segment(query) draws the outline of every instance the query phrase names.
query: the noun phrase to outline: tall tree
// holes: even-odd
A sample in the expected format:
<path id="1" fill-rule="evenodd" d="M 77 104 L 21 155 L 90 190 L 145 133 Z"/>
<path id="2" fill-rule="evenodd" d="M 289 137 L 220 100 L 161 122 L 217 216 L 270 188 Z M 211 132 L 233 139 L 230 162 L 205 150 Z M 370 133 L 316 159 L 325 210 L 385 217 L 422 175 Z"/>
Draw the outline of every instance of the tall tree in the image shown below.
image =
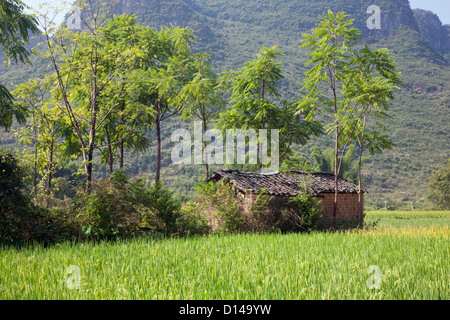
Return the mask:
<path id="1" fill-rule="evenodd" d="M 33 193 L 36 201 L 38 194 L 37 182 L 38 176 L 38 158 L 39 154 L 38 149 L 38 134 L 39 128 L 38 123 L 41 115 L 40 110 L 42 107 L 46 98 L 45 96 L 47 92 L 45 84 L 42 79 L 33 79 L 25 83 L 18 86 L 12 93 L 15 98 L 20 100 L 15 103 L 20 108 L 27 111 L 31 118 L 31 123 L 29 127 L 25 126 L 21 127 L 15 135 L 19 137 L 19 141 L 32 144 L 33 148 L 33 152 L 32 156 L 33 160 Z"/>
<path id="2" fill-rule="evenodd" d="M 217 76 L 213 71 L 211 64 L 212 56 L 208 53 L 201 53 L 194 56 L 193 63 L 193 71 L 194 69 L 193 79 L 184 86 L 180 92 L 179 99 L 182 100 L 178 103 L 184 105 L 182 114 L 184 118 L 188 118 L 195 117 L 201 121 L 203 132 L 206 132 L 208 128 L 225 106 L 225 99 Z M 207 142 L 203 140 L 204 159 L 206 179 L 209 179 L 209 163 L 206 150 Z"/>
<path id="3" fill-rule="evenodd" d="M 343 91 L 346 96 L 351 101 L 353 114 L 350 123 L 344 129 L 342 135 L 342 144 L 346 145 L 355 141 L 359 148 L 358 177 L 358 183 L 359 203 L 361 215 L 361 222 L 363 213 L 362 202 L 362 189 L 361 185 L 362 177 L 362 160 L 364 151 L 368 150 L 371 155 L 386 149 L 391 149 L 395 145 L 384 132 L 388 131 L 381 121 L 391 117 L 388 115 L 389 108 L 389 104 L 394 98 L 394 92 L 402 82 L 400 81 L 401 74 L 397 72 L 397 67 L 394 57 L 390 55 L 390 51 L 385 48 L 371 51 L 366 44 L 364 48 L 355 53 L 351 61 L 351 70 Z"/>
<path id="4" fill-rule="evenodd" d="M 283 79 L 282 68 L 276 60 L 278 56 L 282 56 L 284 54 L 275 47 L 269 48 L 265 47 L 260 50 L 256 59 L 246 62 L 245 66 L 237 71 L 232 70 L 227 74 L 223 76 L 223 81 L 228 83 L 231 91 L 230 108 L 221 114 L 218 126 L 221 130 L 229 129 L 241 129 L 245 131 L 251 129 L 276 129 L 280 130 L 279 145 L 282 158 L 291 152 L 292 145 L 296 143 L 306 144 L 310 137 L 319 135 L 323 131 L 321 126 L 317 121 L 303 119 L 301 115 L 297 114 L 297 102 L 281 101 L 280 105 L 275 104 L 282 98 L 279 92 L 279 81 Z M 261 141 L 258 140 L 258 153 L 257 162 L 260 173 L 262 171 L 263 163 L 261 148 Z"/>
<path id="5" fill-rule="evenodd" d="M 129 149 L 134 152 L 145 151 L 151 145 L 146 132 L 151 129 L 154 113 L 153 107 L 139 103 L 134 85 L 133 86 L 137 71 L 147 65 L 153 64 L 154 57 L 157 53 L 157 44 L 156 34 L 152 29 L 140 25 L 136 16 L 122 15 L 110 20 L 102 30 L 103 38 L 102 43 L 105 49 L 111 52 L 125 51 L 136 46 L 140 47 L 135 57 L 131 57 L 126 63 L 128 65 L 125 69 L 122 60 L 113 60 L 105 67 L 113 72 L 115 70 L 122 70 L 123 74 L 118 74 L 114 80 L 108 83 L 102 93 L 101 99 L 105 105 L 110 101 L 115 101 L 111 108 L 106 110 L 109 114 L 102 131 L 98 133 L 103 144 L 96 147 L 102 152 L 102 158 L 108 165 L 111 174 L 114 170 L 114 163 L 118 152 L 119 169 L 124 170 L 125 154 L 125 149 Z M 121 92 L 120 98 L 115 99 L 117 92 Z"/>
<path id="6" fill-rule="evenodd" d="M 49 197 L 52 193 L 52 183 L 53 177 L 57 164 L 57 154 L 61 153 L 62 145 L 58 144 L 58 139 L 60 135 L 62 123 L 62 118 L 58 108 L 54 106 L 49 93 L 49 86 L 53 79 L 50 76 L 43 79 L 32 79 L 25 83 L 20 85 L 13 91 L 13 95 L 19 100 L 15 103 L 22 105 L 22 108 L 27 109 L 31 119 L 30 123 L 20 128 L 16 135 L 19 136 L 21 142 L 29 143 L 33 145 L 33 154 L 31 155 L 33 159 L 33 176 L 34 194 L 37 202 L 38 198 L 38 192 L 37 179 L 40 174 L 44 179 L 44 190 L 47 197 L 47 207 L 49 204 Z M 26 158 L 27 152 L 26 150 L 23 158 Z"/>
<path id="7" fill-rule="evenodd" d="M 50 25 L 43 25 L 46 38 L 47 49 L 47 56 L 51 62 L 55 71 L 54 76 L 56 80 L 57 86 L 53 88 L 53 96 L 65 117 L 66 121 L 72 128 L 73 137 L 66 136 L 66 139 L 75 140 L 79 147 L 80 153 L 83 159 L 87 191 L 91 185 L 95 151 L 99 146 L 99 132 L 104 132 L 108 123 L 123 98 L 127 83 L 127 78 L 134 69 L 136 57 L 142 56 L 142 43 L 135 41 L 125 48 L 120 45 L 115 47 L 107 38 L 109 30 L 107 26 L 120 18 L 108 19 L 108 14 L 101 10 L 105 7 L 99 5 L 96 11 L 83 8 L 86 15 L 80 17 L 84 27 L 82 31 L 74 33 L 70 30 L 63 28 L 55 29 Z M 135 35 L 131 30 L 138 28 L 136 20 L 125 20 L 122 31 L 131 37 Z M 116 90 L 111 92 L 111 87 Z"/>
<path id="8" fill-rule="evenodd" d="M 22 63 L 29 62 L 30 51 L 25 47 L 29 40 L 31 34 L 39 32 L 37 19 L 31 15 L 24 13 L 24 9 L 27 8 L 23 2 L 19 0 L 0 0 L 0 44 L 5 54 L 5 62 L 7 66 L 11 62 L 17 63 L 22 62 Z M 13 97 L 6 87 L 0 83 L 0 126 L 7 130 L 11 127 L 14 118 L 20 123 L 25 123 L 26 119 L 26 111 L 13 103 Z"/>
<path id="9" fill-rule="evenodd" d="M 400 81 L 395 64 L 387 49 L 372 51 L 366 46 L 358 52 L 355 48 L 359 41 L 360 32 L 350 26 L 354 23 L 343 11 L 336 14 L 328 10 L 328 14 L 321 16 L 322 21 L 318 23 L 311 33 L 304 35 L 302 48 L 308 48 L 311 59 L 305 64 L 311 68 L 305 73 L 306 77 L 303 88 L 307 93 L 300 105 L 300 110 L 309 112 L 312 117 L 318 108 L 323 108 L 332 115 L 332 121 L 328 126 L 330 134 L 334 132 L 334 163 L 335 185 L 334 211 L 333 218 L 336 218 L 338 198 L 338 179 L 346 152 L 356 140 L 360 146 L 360 162 L 361 164 L 364 141 L 372 141 L 372 150 L 389 147 L 391 143 L 376 131 L 372 131 L 371 139 L 367 138 L 370 131 L 367 131 L 368 117 L 373 114 L 379 120 L 386 116 L 389 101 L 393 99 L 393 93 Z"/>
<path id="10" fill-rule="evenodd" d="M 307 62 L 306 66 L 314 65 L 305 73 L 306 77 L 303 83 L 303 90 L 307 91 L 308 93 L 299 109 L 307 108 L 310 112 L 310 116 L 314 115 L 317 108 L 323 107 L 333 116 L 333 120 L 329 127 L 329 133 L 334 132 L 334 141 L 335 151 L 334 162 L 335 184 L 335 192 L 333 218 L 336 218 L 337 211 L 338 191 L 338 181 L 340 170 L 338 165 L 339 161 L 340 147 L 340 138 L 348 106 L 348 101 L 342 99 L 342 86 L 344 85 L 348 71 L 348 62 L 352 56 L 352 48 L 357 42 L 360 32 L 356 29 L 351 27 L 353 20 L 345 20 L 349 16 L 342 12 L 335 14 L 329 9 L 328 14 L 320 16 L 322 20 L 317 24 L 316 28 L 312 29 L 311 34 L 304 34 L 303 44 L 299 47 L 309 49 L 308 55 L 312 58 Z"/>
<path id="11" fill-rule="evenodd" d="M 193 33 L 187 29 L 176 27 L 163 27 L 157 34 L 157 53 L 153 54 L 155 58 L 153 63 L 144 65 L 142 69 L 137 72 L 134 83 L 134 86 L 138 92 L 138 100 L 142 105 L 153 106 L 154 112 L 153 118 L 156 135 L 157 155 L 155 181 L 157 185 L 161 179 L 162 144 L 162 124 L 168 119 L 181 113 L 184 106 L 179 97 L 183 87 L 191 80 L 194 72 L 192 68 L 192 61 L 191 44 L 195 39 Z"/>

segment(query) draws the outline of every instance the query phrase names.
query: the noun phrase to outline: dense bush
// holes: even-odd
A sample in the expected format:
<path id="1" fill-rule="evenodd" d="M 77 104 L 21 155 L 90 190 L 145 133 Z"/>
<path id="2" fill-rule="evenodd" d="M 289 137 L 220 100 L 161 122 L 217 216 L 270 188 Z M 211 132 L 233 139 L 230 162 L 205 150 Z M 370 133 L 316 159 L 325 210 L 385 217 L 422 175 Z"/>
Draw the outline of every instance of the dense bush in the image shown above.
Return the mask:
<path id="1" fill-rule="evenodd" d="M 162 183 L 152 184 L 152 187 L 147 190 L 146 195 L 145 206 L 151 211 L 145 217 L 146 224 L 151 227 L 159 226 L 159 228 L 164 230 L 167 234 L 172 235 L 177 234 L 177 221 L 181 214 L 181 202 L 175 199 L 173 192 L 163 187 Z"/>
<path id="2" fill-rule="evenodd" d="M 54 242 L 66 240 L 109 239 L 134 236 L 145 226 L 150 231 L 162 231 L 168 236 L 204 235 L 213 232 L 221 233 L 286 231 L 308 231 L 315 228 L 320 217 L 319 202 L 309 193 L 290 199 L 289 204 L 280 209 L 273 205 L 270 198 L 261 193 L 248 203 L 235 193 L 231 185 L 224 181 L 216 183 L 212 182 L 202 183 L 195 187 L 196 197 L 182 205 L 176 194 L 160 184 L 147 188 L 140 179 L 132 181 L 121 171 L 93 182 L 88 193 L 83 186 L 74 196 L 63 200 L 54 198 L 44 202 L 52 204 L 47 208 L 39 207 L 32 202 L 25 178 L 26 172 L 12 155 L 1 153 L 0 158 L 0 240 L 34 240 L 48 242 Z"/>
<path id="3" fill-rule="evenodd" d="M 43 232 L 42 228 L 38 228 L 39 224 L 39 220 L 43 217 L 45 210 L 34 206 L 29 196 L 29 192 L 26 187 L 27 185 L 25 179 L 26 175 L 26 171 L 12 155 L 6 152 L 0 151 L 0 240 L 29 240 L 41 235 Z"/>
<path id="4" fill-rule="evenodd" d="M 256 231 L 261 232 L 307 232 L 321 228 L 318 223 L 324 222 L 319 200 L 313 196 L 309 190 L 305 188 L 303 194 L 286 199 L 269 196 L 262 191 L 255 197 L 251 208 L 252 214 L 252 220 L 251 224 Z"/>
<path id="5" fill-rule="evenodd" d="M 177 234 L 181 236 L 200 235 L 204 235 L 208 234 L 212 231 L 207 218 L 203 211 L 204 205 L 201 204 L 194 201 L 188 201 L 181 207 L 181 213 L 177 221 Z"/>
<path id="6" fill-rule="evenodd" d="M 320 206 L 321 201 L 312 196 L 311 192 L 305 187 L 303 193 L 289 199 L 287 208 L 283 209 L 283 214 L 289 223 L 283 226 L 283 231 L 308 232 L 317 229 L 322 217 L 322 213 Z"/>
<path id="7" fill-rule="evenodd" d="M 196 202 L 205 202 L 204 210 L 205 210 L 214 232 L 225 233 L 231 233 L 245 231 L 248 229 L 248 222 L 244 213 L 244 208 L 241 199 L 237 197 L 231 186 L 229 184 L 222 182 L 215 183 L 211 181 L 211 182 L 199 184 L 194 188 L 197 194 Z"/>
<path id="8" fill-rule="evenodd" d="M 428 199 L 439 209 L 450 210 L 450 159 L 447 159 L 446 163 L 442 167 L 437 170 L 433 171 L 429 179 L 429 182 L 427 186 L 428 190 Z"/>
<path id="9" fill-rule="evenodd" d="M 109 178 L 101 179 L 93 183 L 89 192 L 83 190 L 79 191 L 74 201 L 73 210 L 77 213 L 78 223 L 81 228 L 80 233 L 87 237 L 98 239 L 133 236 L 139 229 L 142 212 L 142 200 L 143 186 L 136 182 L 131 183 L 122 171 L 114 174 Z"/>
<path id="10" fill-rule="evenodd" d="M 290 198 L 287 202 L 283 199 L 274 198 L 265 194 L 263 189 L 258 195 L 252 195 L 251 200 L 246 201 L 235 192 L 229 183 L 223 181 L 215 183 L 213 182 L 198 184 L 195 188 L 197 193 L 194 203 L 203 203 L 203 206 L 198 206 L 198 210 L 202 211 L 204 216 L 208 220 L 213 232 L 225 233 L 246 232 L 307 232 L 320 228 L 319 224 L 323 218 L 319 200 L 312 196 L 311 192 L 306 188 L 303 194 L 295 197 Z"/>
<path id="11" fill-rule="evenodd" d="M 20 166 L 17 160 L 10 154 L 0 153 L 0 240 L 28 240 L 43 241 L 47 243 L 69 240 L 106 239 L 113 239 L 119 237 L 130 237 L 137 234 L 143 227 L 147 227 L 152 231 L 164 230 L 165 234 L 171 236 L 177 235 L 184 236 L 198 234 L 206 234 L 210 232 L 207 221 L 199 213 L 197 204 L 188 202 L 183 206 L 174 193 L 160 184 L 147 188 L 143 184 L 141 180 L 132 181 L 121 171 L 93 182 L 87 193 L 84 186 L 79 188 L 72 198 L 58 199 L 51 195 L 42 202 L 47 204 L 48 208 L 39 207 L 32 202 L 25 178 L 27 174 L 26 169 Z"/>

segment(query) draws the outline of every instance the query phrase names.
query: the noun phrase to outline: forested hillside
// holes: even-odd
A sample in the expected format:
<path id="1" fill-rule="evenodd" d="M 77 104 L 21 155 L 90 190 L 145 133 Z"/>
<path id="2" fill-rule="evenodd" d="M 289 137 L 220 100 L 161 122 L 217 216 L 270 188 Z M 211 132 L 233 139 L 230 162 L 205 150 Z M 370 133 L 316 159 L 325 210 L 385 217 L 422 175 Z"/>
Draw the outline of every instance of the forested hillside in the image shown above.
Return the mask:
<path id="1" fill-rule="evenodd" d="M 365 179 L 364 184 L 369 191 L 367 204 L 378 207 L 408 207 L 425 205 L 426 185 L 430 173 L 449 157 L 450 89 L 450 37 L 449 26 L 442 26 L 438 18 L 430 13 L 411 10 L 407 0 L 321 0 L 233 0 L 119 0 L 114 7 L 114 14 L 136 14 L 144 25 L 157 29 L 166 25 L 174 25 L 191 28 L 200 40 L 195 46 L 195 50 L 211 52 L 217 73 L 231 69 L 238 69 L 247 61 L 253 59 L 260 48 L 277 46 L 286 55 L 279 58 L 285 77 L 280 84 L 280 92 L 286 97 L 293 99 L 302 97 L 301 85 L 306 69 L 304 64 L 307 60 L 306 51 L 299 48 L 302 35 L 312 29 L 319 20 L 318 16 L 330 9 L 335 12 L 344 11 L 354 19 L 354 24 L 362 33 L 362 39 L 372 48 L 386 47 L 396 56 L 404 84 L 398 92 L 389 112 L 392 117 L 391 121 L 386 123 L 391 138 L 397 146 L 392 150 L 367 158 L 363 168 Z M 203 176 L 202 166 L 174 166 L 170 160 L 170 136 L 173 129 L 179 127 L 182 120 L 174 119 L 163 128 L 163 179 L 167 185 L 185 193 Z M 5 68 L 1 70 L 0 81 L 10 87 L 40 75 L 49 67 L 49 63 L 34 57 L 32 65 Z M 153 146 L 148 151 L 128 157 L 125 167 L 129 174 L 148 176 L 150 182 L 155 171 L 156 150 Z M 304 147 L 296 146 L 296 150 L 305 158 L 312 161 L 311 148 L 315 146 L 324 149 L 331 147 L 333 137 L 325 136 L 313 140 Z M 381 8 L 381 30 L 371 30 L 366 26 L 369 15 L 366 10 L 372 4 Z M 2 132 L 0 142 L 4 147 L 14 148 L 18 142 L 13 133 Z M 97 175 L 106 174 L 107 168 L 98 168 Z"/>

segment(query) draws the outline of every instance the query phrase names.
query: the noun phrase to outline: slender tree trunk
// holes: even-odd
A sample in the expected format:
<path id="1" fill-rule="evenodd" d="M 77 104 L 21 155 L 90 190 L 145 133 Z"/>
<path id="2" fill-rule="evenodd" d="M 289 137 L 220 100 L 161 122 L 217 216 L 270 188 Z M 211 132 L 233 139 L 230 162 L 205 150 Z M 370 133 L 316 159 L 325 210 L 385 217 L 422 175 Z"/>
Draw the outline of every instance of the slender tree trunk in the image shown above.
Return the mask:
<path id="1" fill-rule="evenodd" d="M 87 170 L 86 174 L 87 178 L 87 184 L 86 189 L 89 194 L 90 192 L 92 181 L 92 177 L 93 163 L 95 144 L 96 129 L 97 121 L 97 89 L 98 91 L 97 84 L 97 64 L 98 62 L 97 49 L 98 48 L 94 47 L 94 57 L 92 62 L 93 66 L 93 81 L 91 91 L 91 126 L 89 136 L 88 161 L 86 168 Z"/>
<path id="2" fill-rule="evenodd" d="M 363 211 L 362 196 L 361 187 L 362 189 L 361 183 L 362 185 L 361 178 L 362 177 L 361 172 L 362 161 L 363 147 L 361 143 L 359 144 L 360 148 L 359 160 L 358 169 L 358 202 L 359 216 L 359 220 L 358 222 L 361 226 L 363 223 Z"/>
<path id="3" fill-rule="evenodd" d="M 119 145 L 119 166 L 120 170 L 124 170 L 124 143 L 122 140 Z"/>
<path id="4" fill-rule="evenodd" d="M 207 146 L 206 141 L 205 142 L 203 138 L 203 146 L 205 162 L 206 180 L 209 178 L 209 167 L 208 160 L 207 149 L 206 151 Z M 205 134 L 207 129 L 206 117 L 205 119 L 205 117 L 201 120 L 203 120 L 203 134 Z"/>
<path id="5" fill-rule="evenodd" d="M 34 153 L 34 166 L 33 179 L 33 183 L 35 200 L 36 202 L 38 197 L 37 190 L 37 154 L 38 150 L 37 145 L 37 131 L 35 119 L 35 110 L 33 107 L 33 129 L 34 133 L 33 133 Z"/>
<path id="6" fill-rule="evenodd" d="M 261 175 L 262 171 L 262 165 L 263 167 L 262 160 L 262 144 L 260 143 L 258 143 L 258 162 L 259 172 Z"/>
<path id="7" fill-rule="evenodd" d="M 122 171 L 124 168 L 124 142 L 122 138 L 119 145 L 119 166 Z M 121 105 L 121 109 L 122 113 L 123 113 L 125 109 L 125 101 L 123 101 Z M 123 126 L 125 123 L 123 118 L 123 114 L 121 114 L 120 118 Z"/>
<path id="8" fill-rule="evenodd" d="M 90 142 L 90 146 L 88 151 L 88 155 L 87 164 L 85 165 L 86 173 L 86 190 L 89 194 L 92 183 L 92 177 L 93 165 L 94 149 Z"/>
<path id="9" fill-rule="evenodd" d="M 49 196 L 51 193 L 52 184 L 53 172 L 53 168 L 54 148 L 54 142 L 52 142 L 49 149 L 49 154 L 47 168 L 46 190 L 47 195 Z"/>
<path id="10" fill-rule="evenodd" d="M 92 108 L 91 113 L 91 127 L 89 135 L 89 146 L 87 154 L 87 163 L 85 167 L 86 169 L 86 178 L 87 182 L 86 189 L 89 194 L 92 182 L 93 163 L 95 146 L 96 126 L 97 114 L 95 96 L 95 92 L 94 94 L 94 98 L 91 107 Z"/>
<path id="11" fill-rule="evenodd" d="M 63 101 L 70 119 L 72 127 L 76 134 L 80 142 L 81 146 L 81 150 L 83 158 L 87 183 L 88 187 L 90 184 L 89 171 L 87 150 L 85 141 L 82 132 L 81 127 L 77 120 L 73 109 L 69 101 L 67 94 L 67 89 L 64 84 L 62 76 L 60 72 L 51 42 L 49 33 L 47 31 L 46 36 L 46 42 L 51 54 L 50 56 L 57 75 L 57 79 L 62 95 Z"/>
<path id="12" fill-rule="evenodd" d="M 113 152 L 112 148 L 110 135 L 109 132 L 108 127 L 109 126 L 105 125 L 105 131 L 107 140 L 108 148 L 108 160 L 109 172 L 110 176 L 113 172 L 113 168 L 114 162 Z"/>
<path id="13" fill-rule="evenodd" d="M 47 175 L 46 184 L 47 204 L 47 208 L 49 208 L 50 204 L 50 198 L 52 186 L 53 172 L 53 168 L 54 148 L 54 141 L 52 141 L 50 145 L 49 152 L 48 162 L 47 167 Z"/>
<path id="14" fill-rule="evenodd" d="M 262 165 L 263 167 L 262 160 L 262 144 L 260 143 L 258 143 L 258 162 L 259 172 L 261 175 L 262 171 Z M 265 79 L 262 80 L 262 84 L 260 92 L 261 99 L 265 100 L 265 89 L 266 85 L 265 80 Z"/>
<path id="15" fill-rule="evenodd" d="M 90 190 L 92 182 L 93 160 L 94 156 L 95 142 L 96 128 L 95 130 L 96 118 L 96 111 L 94 105 L 92 108 L 92 125 L 89 136 L 89 148 L 87 154 L 87 163 L 85 167 L 86 171 L 86 183 L 87 181 L 86 189 L 89 194 Z"/>
<path id="16" fill-rule="evenodd" d="M 364 222 L 363 219 L 363 214 L 364 216 L 363 210 L 364 210 L 363 206 L 362 195 L 362 165 L 362 159 L 364 148 L 362 137 L 357 137 L 358 144 L 360 148 L 359 158 L 358 169 L 358 198 L 359 218 L 359 224 L 362 226 Z M 366 123 L 366 119 L 364 116 L 363 123 L 363 128 L 362 132 L 364 132 L 365 127 Z"/>
<path id="17" fill-rule="evenodd" d="M 155 180 L 156 184 L 159 184 L 160 180 L 161 160 L 161 127 L 160 108 L 160 104 L 159 97 L 157 97 L 156 108 L 156 125 L 157 145 L 157 154 L 156 173 Z"/>
<path id="18" fill-rule="evenodd" d="M 337 118 L 338 106 L 337 107 L 336 78 L 336 70 L 334 65 L 336 61 L 333 61 L 333 65 L 331 75 L 331 87 L 333 92 L 334 100 L 334 113 L 336 118 L 335 131 L 335 144 L 334 165 L 334 169 L 335 179 L 334 183 L 335 191 L 334 197 L 333 216 L 333 225 L 336 219 L 338 211 L 338 188 L 339 168 L 338 164 L 339 150 L 339 122 Z"/>
<path id="19" fill-rule="evenodd" d="M 264 99 L 265 97 L 265 79 L 262 80 L 262 85 L 260 93 L 261 98 Z"/>

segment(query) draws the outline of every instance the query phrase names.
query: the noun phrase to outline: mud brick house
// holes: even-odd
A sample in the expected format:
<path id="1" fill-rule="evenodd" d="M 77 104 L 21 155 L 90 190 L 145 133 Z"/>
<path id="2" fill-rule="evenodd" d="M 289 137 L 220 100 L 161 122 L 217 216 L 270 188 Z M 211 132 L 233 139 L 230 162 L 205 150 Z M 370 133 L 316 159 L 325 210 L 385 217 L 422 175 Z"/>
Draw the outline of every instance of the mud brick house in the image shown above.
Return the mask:
<path id="1" fill-rule="evenodd" d="M 313 196 L 321 200 L 322 211 L 325 216 L 332 217 L 334 209 L 334 204 L 335 182 L 333 173 L 322 173 L 320 172 L 308 173 L 301 171 L 292 171 L 285 173 L 262 174 L 254 173 L 242 172 L 234 170 L 223 170 L 212 175 L 209 180 L 215 182 L 223 180 L 231 184 L 234 190 L 244 198 L 245 202 L 250 204 L 261 191 L 270 196 L 278 206 L 282 206 L 287 203 L 289 197 L 294 197 L 304 192 L 306 184 Z M 356 223 L 363 223 L 363 202 L 365 190 L 361 190 L 361 208 L 359 204 L 358 186 L 346 180 L 339 178 L 338 183 L 338 199 L 336 219 L 340 220 L 344 219 Z"/>

